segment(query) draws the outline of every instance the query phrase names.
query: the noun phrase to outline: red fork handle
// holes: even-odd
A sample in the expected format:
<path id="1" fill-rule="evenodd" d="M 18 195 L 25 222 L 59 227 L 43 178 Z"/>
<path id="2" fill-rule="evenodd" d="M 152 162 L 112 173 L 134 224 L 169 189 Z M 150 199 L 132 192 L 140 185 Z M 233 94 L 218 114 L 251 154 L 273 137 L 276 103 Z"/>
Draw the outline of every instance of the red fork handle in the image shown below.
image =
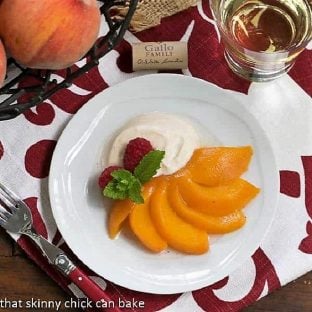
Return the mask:
<path id="1" fill-rule="evenodd" d="M 75 267 L 67 276 L 85 295 L 97 305 L 96 307 L 98 311 L 113 312 L 121 312 L 121 310 L 117 307 L 115 302 L 107 295 L 103 289 L 102 289 L 84 273 L 80 269 Z"/>
<path id="2" fill-rule="evenodd" d="M 73 282 L 94 304 L 98 311 L 115 312 L 122 312 L 116 305 L 114 301 L 110 298 L 106 292 L 102 289 L 93 281 L 71 261 L 67 255 L 59 248 L 49 242 L 41 236 L 36 234 L 32 229 L 23 231 L 23 234 L 28 235 L 37 245 L 48 259 L 50 263 L 54 265 L 59 271 Z"/>

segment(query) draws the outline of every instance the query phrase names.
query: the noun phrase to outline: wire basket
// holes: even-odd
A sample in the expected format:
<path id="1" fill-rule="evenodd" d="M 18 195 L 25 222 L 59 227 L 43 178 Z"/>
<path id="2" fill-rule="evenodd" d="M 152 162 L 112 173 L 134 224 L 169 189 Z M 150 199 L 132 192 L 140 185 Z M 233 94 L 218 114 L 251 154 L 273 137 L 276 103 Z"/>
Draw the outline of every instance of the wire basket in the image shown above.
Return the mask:
<path id="1" fill-rule="evenodd" d="M 60 90 L 66 88 L 70 87 L 74 80 L 87 72 L 91 69 L 99 64 L 99 60 L 117 46 L 120 42 L 129 26 L 132 17 L 137 6 L 138 0 L 127 0 L 123 1 L 109 0 L 100 0 L 102 3 L 100 9 L 106 20 L 109 30 L 105 36 L 99 39 L 85 56 L 86 62 L 83 66 L 78 68 L 74 65 L 65 69 L 66 73 L 60 81 L 52 78 L 54 71 L 25 68 L 20 65 L 12 58 L 8 59 L 9 76 L 13 73 L 13 77 L 7 77 L 5 84 L 0 90 L 0 95 L 3 99 L 0 103 L 0 121 L 12 119 L 18 116 L 30 108 L 38 105 Z M 129 6 L 129 10 L 123 20 L 112 19 L 109 13 L 110 8 L 116 5 L 127 5 Z M 22 87 L 22 82 L 30 78 L 36 83 Z M 28 101 L 21 100 L 26 98 Z"/>

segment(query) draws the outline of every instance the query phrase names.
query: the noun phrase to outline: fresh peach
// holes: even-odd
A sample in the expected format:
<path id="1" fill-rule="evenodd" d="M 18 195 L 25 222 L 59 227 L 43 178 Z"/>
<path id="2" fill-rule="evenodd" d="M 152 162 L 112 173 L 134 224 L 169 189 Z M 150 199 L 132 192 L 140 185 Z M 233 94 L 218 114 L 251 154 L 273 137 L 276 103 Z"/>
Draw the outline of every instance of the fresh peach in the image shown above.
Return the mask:
<path id="1" fill-rule="evenodd" d="M 96 0 L 3 0 L 0 5 L 0 34 L 8 51 L 15 60 L 25 66 L 33 68 L 46 69 L 60 69 L 68 67 L 83 57 L 89 50 L 96 40 L 99 32 L 100 22 L 100 12 Z"/>
<path id="2" fill-rule="evenodd" d="M 7 61 L 5 50 L 3 45 L 1 41 L 0 42 L 0 87 L 2 86 L 6 75 L 6 71 Z"/>

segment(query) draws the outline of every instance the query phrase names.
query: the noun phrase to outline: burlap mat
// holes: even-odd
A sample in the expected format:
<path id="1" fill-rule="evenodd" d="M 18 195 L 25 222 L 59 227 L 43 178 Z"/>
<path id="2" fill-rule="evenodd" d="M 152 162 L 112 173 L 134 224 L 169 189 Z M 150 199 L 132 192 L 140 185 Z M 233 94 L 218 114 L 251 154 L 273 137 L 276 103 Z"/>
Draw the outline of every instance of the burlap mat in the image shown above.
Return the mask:
<path id="1" fill-rule="evenodd" d="M 130 30 L 134 32 L 138 32 L 155 26 L 160 24 L 162 18 L 173 15 L 192 6 L 195 6 L 198 0 L 140 0 L 135 13 L 130 24 Z M 111 11 L 114 18 L 119 19 L 123 19 L 127 13 L 129 4 L 129 1 L 126 1 L 126 6 L 122 5 L 117 5 L 112 7 Z"/>

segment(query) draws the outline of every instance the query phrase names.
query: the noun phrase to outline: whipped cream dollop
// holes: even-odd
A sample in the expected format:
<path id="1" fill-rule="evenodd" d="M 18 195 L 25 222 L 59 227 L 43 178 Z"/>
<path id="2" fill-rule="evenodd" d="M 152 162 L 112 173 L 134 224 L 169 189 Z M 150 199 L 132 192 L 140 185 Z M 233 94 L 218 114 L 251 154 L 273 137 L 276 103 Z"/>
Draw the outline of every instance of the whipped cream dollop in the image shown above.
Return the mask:
<path id="1" fill-rule="evenodd" d="M 172 174 L 184 166 L 188 162 L 192 155 L 194 150 L 201 146 L 201 138 L 189 120 L 185 118 L 170 114 L 158 112 L 154 112 L 138 116 L 128 122 L 122 129 L 113 142 L 108 159 L 109 165 L 118 165 L 122 166 L 125 148 L 130 140 L 139 137 L 145 138 L 150 141 L 154 149 L 165 151 L 165 155 L 160 168 L 157 172 L 157 176 Z"/>

